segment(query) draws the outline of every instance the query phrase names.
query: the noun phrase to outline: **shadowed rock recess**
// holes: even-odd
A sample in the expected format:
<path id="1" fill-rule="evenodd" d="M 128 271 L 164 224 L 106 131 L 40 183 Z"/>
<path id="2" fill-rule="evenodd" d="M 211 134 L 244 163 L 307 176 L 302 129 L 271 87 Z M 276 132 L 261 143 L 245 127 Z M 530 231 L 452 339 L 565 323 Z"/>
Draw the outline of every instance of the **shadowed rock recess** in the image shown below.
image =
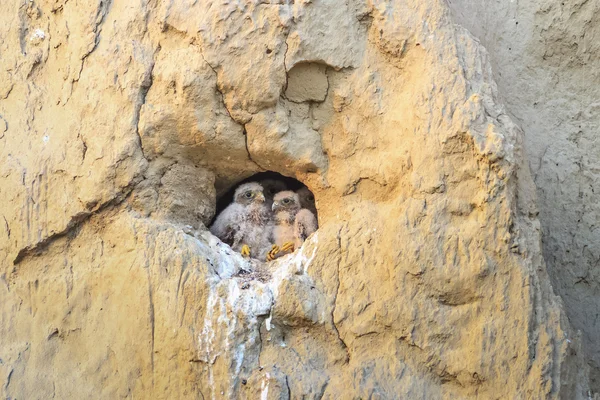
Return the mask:
<path id="1" fill-rule="evenodd" d="M 570 328 L 559 298 L 554 295 L 541 253 L 534 184 L 523 156 L 522 134 L 499 102 L 486 50 L 452 19 L 446 1 L 385 1 L 155 2 L 103 1 L 81 4 L 59 1 L 0 2 L 0 301 L 0 397 L 18 399 L 58 398 L 249 399 L 381 398 L 438 399 L 586 398 L 590 395 L 579 335 Z M 316 196 L 320 228 L 295 253 L 264 265 L 251 264 L 207 232 L 219 198 L 240 181 L 269 170 L 305 183 Z"/>

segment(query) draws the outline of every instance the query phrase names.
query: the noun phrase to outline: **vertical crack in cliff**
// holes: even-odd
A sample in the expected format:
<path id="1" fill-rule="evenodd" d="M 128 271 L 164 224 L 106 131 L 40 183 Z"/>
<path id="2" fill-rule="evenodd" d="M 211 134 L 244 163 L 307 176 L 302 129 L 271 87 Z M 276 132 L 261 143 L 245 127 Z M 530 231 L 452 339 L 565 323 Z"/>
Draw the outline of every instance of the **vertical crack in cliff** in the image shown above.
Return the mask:
<path id="1" fill-rule="evenodd" d="M 8 222 L 5 216 L 3 214 L 3 219 L 5 224 L 5 228 L 7 235 L 7 236 L 10 240 L 11 233 L 11 230 Z"/>
<path id="2" fill-rule="evenodd" d="M 286 39 L 284 43 L 286 47 L 283 61 L 286 78 L 285 86 L 283 89 L 282 94 L 286 92 L 288 85 L 289 78 L 287 64 L 287 58 L 289 47 L 287 41 L 289 37 L 289 30 L 286 37 Z"/>
<path id="3" fill-rule="evenodd" d="M 233 118 L 231 113 L 226 104 L 224 94 L 220 88 L 219 87 L 218 78 L 218 74 L 216 70 L 206 59 L 202 51 L 200 51 L 200 55 L 209 68 L 212 70 L 215 75 L 216 82 L 215 85 L 215 89 L 219 94 L 220 95 L 222 104 L 228 115 L 236 124 L 238 122 Z"/>
<path id="4" fill-rule="evenodd" d="M 216 82 L 215 85 L 215 90 L 219 93 L 223 107 L 232 121 L 238 125 L 242 125 L 246 151 L 248 156 L 249 161 L 256 165 L 259 170 L 266 171 L 267 169 L 260 166 L 252 157 L 248 145 L 248 137 L 246 128 L 245 124 L 241 124 L 234 119 L 231 112 L 227 106 L 224 94 L 219 87 L 218 74 L 216 70 L 206 59 L 202 51 L 200 51 L 200 55 L 209 68 L 212 70 L 215 75 Z"/>
<path id="5" fill-rule="evenodd" d="M 144 77 L 140 85 L 140 90 L 138 94 L 138 99 L 135 105 L 134 115 L 134 119 L 133 123 L 135 127 L 135 131 L 138 138 L 140 151 L 143 158 L 146 158 L 143 149 L 143 145 L 142 138 L 140 132 L 139 125 L 142 107 L 146 104 L 146 99 L 147 95 L 153 84 L 153 73 L 155 66 L 156 61 L 155 61 L 157 53 L 161 50 L 160 44 L 155 50 L 152 55 L 152 59 L 149 66 L 145 72 Z"/>
<path id="6" fill-rule="evenodd" d="M 285 383 L 287 391 L 287 398 L 291 400 L 292 398 L 291 394 L 291 390 L 289 382 L 289 378 L 287 374 L 285 376 Z"/>
<path id="7" fill-rule="evenodd" d="M 152 287 L 150 271 L 149 267 L 146 268 L 147 273 L 148 285 L 149 307 L 149 315 L 151 331 L 151 351 L 150 356 L 152 375 L 152 384 L 154 387 L 154 359 L 155 337 L 155 314 Z"/>
<path id="8" fill-rule="evenodd" d="M 97 11 L 95 19 L 95 24 L 92 32 L 94 36 L 93 41 L 92 47 L 83 54 L 81 58 L 81 64 L 77 76 L 78 77 L 72 80 L 75 82 L 79 81 L 86 60 L 96 49 L 100 41 L 100 34 L 102 30 L 102 26 L 106 18 L 108 11 L 112 4 L 112 0 L 108 0 L 105 4 L 104 0 L 100 0 Z"/>
<path id="9" fill-rule="evenodd" d="M 6 378 L 6 381 L 4 387 L 4 392 L 6 393 L 11 382 L 11 380 L 14 370 L 15 369 L 11 368 Z"/>
<path id="10" fill-rule="evenodd" d="M 259 168 L 259 170 L 264 171 L 268 171 L 268 168 L 263 167 L 256 161 L 252 158 L 250 150 L 248 144 L 248 136 L 247 131 L 245 126 L 244 124 L 244 129 L 243 131 L 245 143 L 245 147 L 248 155 L 249 160 Z"/>
<path id="11" fill-rule="evenodd" d="M 338 248 L 337 273 L 337 284 L 334 297 L 331 315 L 333 327 L 346 353 L 346 358 L 345 362 L 348 363 L 350 359 L 350 354 L 349 349 L 345 342 L 341 336 L 338 328 L 335 321 L 335 313 L 339 291 L 340 285 L 341 285 L 340 278 L 340 268 L 342 251 L 341 240 L 341 233 L 343 226 L 339 230 L 336 236 Z"/>

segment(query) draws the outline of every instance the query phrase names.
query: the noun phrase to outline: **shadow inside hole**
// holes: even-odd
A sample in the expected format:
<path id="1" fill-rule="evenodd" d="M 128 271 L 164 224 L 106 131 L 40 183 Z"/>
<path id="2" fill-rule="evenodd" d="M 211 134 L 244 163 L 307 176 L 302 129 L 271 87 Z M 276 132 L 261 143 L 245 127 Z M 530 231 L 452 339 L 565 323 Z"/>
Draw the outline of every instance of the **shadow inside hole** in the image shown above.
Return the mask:
<path id="1" fill-rule="evenodd" d="M 286 190 L 296 191 L 304 187 L 304 184 L 293 178 L 287 177 L 276 172 L 270 171 L 258 173 L 239 182 L 217 200 L 216 211 L 215 216 L 211 222 L 212 225 L 217 216 L 230 204 L 233 202 L 234 195 L 235 191 L 241 184 L 249 182 L 259 182 L 268 179 L 282 181 L 286 186 Z"/>

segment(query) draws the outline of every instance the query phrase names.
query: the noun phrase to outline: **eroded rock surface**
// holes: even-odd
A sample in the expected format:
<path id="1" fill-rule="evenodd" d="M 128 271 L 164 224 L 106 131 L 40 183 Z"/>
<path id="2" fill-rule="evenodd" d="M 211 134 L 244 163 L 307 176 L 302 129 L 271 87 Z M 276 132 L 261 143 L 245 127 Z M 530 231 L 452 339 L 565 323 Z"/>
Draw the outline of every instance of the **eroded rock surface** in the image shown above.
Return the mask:
<path id="1" fill-rule="evenodd" d="M 499 89 L 509 112 L 523 128 L 527 158 L 536 184 L 542 231 L 544 256 L 555 292 L 563 299 L 568 317 L 573 327 L 582 331 L 585 357 L 591 368 L 592 386 L 595 391 L 600 391 L 600 233 L 598 226 L 600 215 L 600 204 L 597 200 L 600 177 L 600 142 L 598 138 L 600 79 L 596 71 L 600 68 L 600 41 L 592 39 L 600 35 L 600 1 L 523 1 L 502 5 L 493 3 L 483 4 L 453 0 L 451 4 L 457 20 L 478 37 L 490 52 Z"/>
<path id="2" fill-rule="evenodd" d="M 5 231 L 0 237 L 0 395 L 9 398 L 451 398 L 583 398 L 589 393 L 578 333 L 573 332 L 552 289 L 541 253 L 534 184 L 523 156 L 522 134 L 499 102 L 486 50 L 464 29 L 454 23 L 445 2 L 314 1 L 133 3 L 117 0 L 90 5 L 37 1 L 2 5 L 0 96 L 1 212 Z M 265 265 L 244 260 L 205 230 L 215 212 L 216 197 L 243 179 L 267 169 L 300 179 L 317 197 L 320 229 L 295 253 Z"/>

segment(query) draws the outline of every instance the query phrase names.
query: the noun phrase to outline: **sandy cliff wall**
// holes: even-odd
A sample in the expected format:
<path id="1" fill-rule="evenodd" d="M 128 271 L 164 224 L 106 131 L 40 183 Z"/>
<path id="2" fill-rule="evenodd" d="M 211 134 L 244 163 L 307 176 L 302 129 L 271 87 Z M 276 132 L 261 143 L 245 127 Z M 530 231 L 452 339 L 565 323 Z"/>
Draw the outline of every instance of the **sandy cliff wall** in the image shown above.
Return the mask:
<path id="1" fill-rule="evenodd" d="M 3 230 L 0 236 L 0 395 L 9 398 L 454 398 L 582 398 L 589 395 L 579 336 L 572 330 L 551 287 L 542 255 L 534 185 L 523 155 L 523 135 L 500 104 L 487 53 L 466 29 L 456 25 L 445 2 L 314 1 L 228 2 L 132 2 L 116 0 L 84 4 L 67 1 L 2 2 L 0 35 L 0 211 Z M 297 253 L 261 267 L 247 262 L 208 233 L 205 227 L 214 215 L 216 197 L 244 178 L 267 169 L 300 179 L 316 194 L 320 228 Z M 267 279 L 253 279 L 257 267 Z"/>
<path id="2" fill-rule="evenodd" d="M 503 4 L 495 3 L 476 4 L 470 1 L 452 0 L 451 4 L 456 20 L 480 39 L 489 52 L 499 91 L 508 111 L 524 130 L 526 155 L 536 184 L 543 236 L 544 255 L 555 292 L 563 298 L 569 320 L 575 328 L 582 331 L 586 357 L 591 367 L 593 388 L 600 391 L 600 203 L 596 200 L 600 189 L 600 143 L 598 139 L 600 80 L 598 73 L 600 66 L 600 1 L 520 1 Z"/>

